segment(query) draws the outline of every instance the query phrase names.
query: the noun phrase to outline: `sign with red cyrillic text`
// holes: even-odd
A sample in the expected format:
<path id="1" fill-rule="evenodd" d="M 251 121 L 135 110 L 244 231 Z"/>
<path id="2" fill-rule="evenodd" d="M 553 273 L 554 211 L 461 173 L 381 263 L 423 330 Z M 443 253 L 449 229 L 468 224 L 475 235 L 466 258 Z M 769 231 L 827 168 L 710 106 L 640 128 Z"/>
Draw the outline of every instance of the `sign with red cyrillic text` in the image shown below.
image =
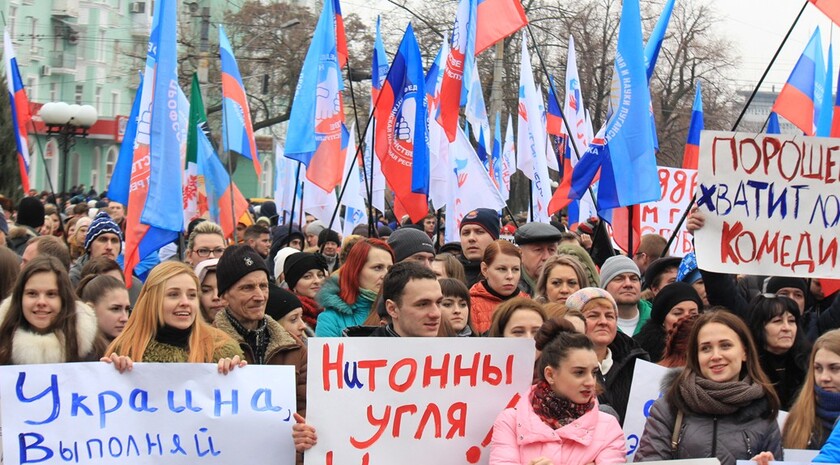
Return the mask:
<path id="1" fill-rule="evenodd" d="M 782 135 L 704 131 L 701 135 L 697 200 L 698 209 L 705 219 L 705 225 L 694 234 L 698 266 L 709 271 L 762 275 L 825 278 L 840 278 L 838 262 L 838 239 L 840 229 L 840 139 Z"/>
<path id="2" fill-rule="evenodd" d="M 640 204 L 641 222 L 641 234 L 657 234 L 667 239 L 671 236 L 677 224 L 691 201 L 697 185 L 697 170 L 660 167 L 658 169 L 662 195 L 659 201 Z M 681 257 L 693 250 L 692 240 L 684 222 L 670 247 L 670 255 Z"/>
<path id="3" fill-rule="evenodd" d="M 307 422 L 317 428 L 318 444 L 305 454 L 305 465 L 446 465 L 487 464 L 493 424 L 496 418 L 506 407 L 514 405 L 521 393 L 529 389 L 533 374 L 535 349 L 533 340 L 513 338 L 310 338 L 309 343 L 307 394 Z"/>
<path id="4" fill-rule="evenodd" d="M 219 374 L 216 364 L 182 363 L 136 363 L 131 371 L 121 374 L 111 365 L 100 362 L 0 366 L 0 404 L 2 408 L 3 463 L 7 465 L 39 464 L 164 465 L 227 465 L 244 463 L 289 465 L 295 462 L 295 453 L 292 434 L 293 413 L 296 409 L 294 368 L 289 366 L 248 366 L 224 375 Z"/>

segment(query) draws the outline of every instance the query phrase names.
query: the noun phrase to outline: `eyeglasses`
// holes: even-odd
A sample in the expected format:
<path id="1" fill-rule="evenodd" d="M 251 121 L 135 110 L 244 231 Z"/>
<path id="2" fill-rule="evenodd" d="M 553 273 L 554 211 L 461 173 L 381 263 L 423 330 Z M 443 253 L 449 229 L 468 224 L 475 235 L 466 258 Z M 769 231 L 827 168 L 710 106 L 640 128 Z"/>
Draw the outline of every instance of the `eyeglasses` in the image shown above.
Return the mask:
<path id="1" fill-rule="evenodd" d="M 206 248 L 201 248 L 194 251 L 200 258 L 205 258 L 211 255 L 211 254 L 215 257 L 219 257 L 223 254 L 225 249 L 221 247 L 212 249 Z"/>

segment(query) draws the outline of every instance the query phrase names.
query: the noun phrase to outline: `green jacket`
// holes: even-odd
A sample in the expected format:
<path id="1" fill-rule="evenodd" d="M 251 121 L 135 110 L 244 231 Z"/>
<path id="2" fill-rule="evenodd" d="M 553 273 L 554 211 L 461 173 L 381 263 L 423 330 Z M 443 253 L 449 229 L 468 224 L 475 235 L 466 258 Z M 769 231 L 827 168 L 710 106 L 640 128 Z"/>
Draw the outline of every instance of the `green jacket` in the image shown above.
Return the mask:
<path id="1" fill-rule="evenodd" d="M 637 306 L 639 310 L 639 320 L 633 333 L 633 334 L 629 336 L 634 336 L 639 333 L 641 329 L 650 318 L 651 314 L 652 306 L 652 302 L 645 300 L 640 300 Z"/>

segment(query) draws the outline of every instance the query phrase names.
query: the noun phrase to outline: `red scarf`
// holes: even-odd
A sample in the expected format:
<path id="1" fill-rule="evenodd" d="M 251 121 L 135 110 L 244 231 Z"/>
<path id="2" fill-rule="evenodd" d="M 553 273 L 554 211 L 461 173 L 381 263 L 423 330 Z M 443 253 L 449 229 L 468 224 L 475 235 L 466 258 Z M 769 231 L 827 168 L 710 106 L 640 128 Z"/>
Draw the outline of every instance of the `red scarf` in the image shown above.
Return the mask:
<path id="1" fill-rule="evenodd" d="M 544 379 L 534 386 L 531 396 L 531 404 L 534 411 L 541 420 L 553 429 L 558 429 L 569 424 L 589 411 L 594 407 L 594 400 L 586 404 L 577 404 L 556 394 L 546 380 Z"/>
<path id="2" fill-rule="evenodd" d="M 303 314 L 302 318 L 309 327 L 314 330 L 316 326 L 318 316 L 323 310 L 314 299 L 298 294 L 296 294 L 300 301 L 303 310 Z"/>

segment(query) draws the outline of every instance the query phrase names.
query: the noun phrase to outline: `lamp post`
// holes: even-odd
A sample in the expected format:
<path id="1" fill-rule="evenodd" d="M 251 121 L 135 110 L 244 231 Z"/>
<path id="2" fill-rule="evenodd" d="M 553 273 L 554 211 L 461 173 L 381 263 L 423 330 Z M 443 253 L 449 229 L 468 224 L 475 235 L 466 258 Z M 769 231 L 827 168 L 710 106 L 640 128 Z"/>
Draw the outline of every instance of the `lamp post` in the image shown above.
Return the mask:
<path id="1" fill-rule="evenodd" d="M 89 105 L 73 105 L 63 102 L 50 102 L 43 105 L 39 113 L 47 128 L 47 135 L 57 135 L 59 139 L 62 165 L 62 176 L 60 186 L 62 195 L 67 193 L 67 172 L 69 161 L 69 151 L 75 144 L 77 137 L 84 138 L 88 136 L 90 127 L 96 122 L 98 117 L 96 109 Z"/>

